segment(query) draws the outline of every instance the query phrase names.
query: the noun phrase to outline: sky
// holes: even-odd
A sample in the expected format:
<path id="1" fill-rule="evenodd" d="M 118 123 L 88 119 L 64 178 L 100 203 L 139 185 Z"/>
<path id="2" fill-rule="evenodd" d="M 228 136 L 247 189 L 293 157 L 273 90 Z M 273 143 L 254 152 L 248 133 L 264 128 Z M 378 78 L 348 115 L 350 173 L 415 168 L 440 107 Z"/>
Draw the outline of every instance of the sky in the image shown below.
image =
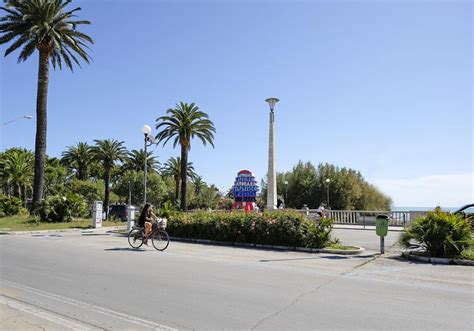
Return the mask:
<path id="1" fill-rule="evenodd" d="M 79 16 L 93 23 L 81 29 L 96 41 L 90 52 L 93 61 L 73 71 L 51 71 L 49 85 L 47 154 L 58 157 L 67 147 L 83 141 L 93 144 L 94 139 L 112 138 L 122 141 L 129 150 L 143 148 L 142 126 L 147 123 L 154 128 L 156 119 L 179 102 L 194 102 L 209 115 L 216 128 L 215 149 L 193 140 L 189 158 L 206 182 L 226 191 L 232 184 L 237 172 L 242 169 L 252 170 L 258 181 L 266 176 L 268 157 L 268 106 L 264 100 L 271 96 L 281 99 L 275 108 L 276 172 L 290 171 L 300 160 L 352 168 L 361 172 L 365 179 L 393 198 L 394 206 L 458 206 L 474 201 L 473 110 L 473 5 L 471 1 L 372 0 L 368 1 L 298 1 L 244 0 L 238 1 L 74 0 L 71 7 L 80 6 Z M 17 52 L 0 59 L 1 87 L 0 91 L 1 123 L 26 115 L 35 115 L 38 54 L 17 65 Z M 0 151 L 16 146 L 34 150 L 35 120 L 22 119 L 1 127 Z M 170 145 L 151 148 L 161 163 L 181 152 Z"/>

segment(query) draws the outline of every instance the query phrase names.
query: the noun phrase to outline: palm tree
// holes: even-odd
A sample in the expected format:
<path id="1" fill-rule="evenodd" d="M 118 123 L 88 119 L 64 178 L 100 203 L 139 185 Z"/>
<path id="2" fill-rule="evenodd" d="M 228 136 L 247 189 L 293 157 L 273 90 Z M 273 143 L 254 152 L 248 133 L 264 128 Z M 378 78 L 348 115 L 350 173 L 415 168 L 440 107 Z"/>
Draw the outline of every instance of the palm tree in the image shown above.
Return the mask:
<path id="1" fill-rule="evenodd" d="M 97 144 L 91 148 L 95 159 L 101 163 L 104 170 L 104 183 L 105 187 L 104 210 L 106 213 L 106 217 L 108 217 L 108 211 L 110 190 L 110 186 L 111 172 L 117 161 L 124 161 L 127 155 L 127 150 L 123 145 L 124 141 L 118 142 L 120 141 L 107 139 L 105 140 L 93 140 Z"/>
<path id="2" fill-rule="evenodd" d="M 3 183 L 13 189 L 13 195 L 23 200 L 26 206 L 27 192 L 31 187 L 33 176 L 33 165 L 34 157 L 32 153 L 25 149 L 14 148 L 3 153 L 0 163 L 0 177 Z"/>
<path id="3" fill-rule="evenodd" d="M 0 18 L 0 44 L 12 42 L 5 52 L 5 57 L 19 48 L 22 48 L 18 58 L 19 62 L 26 61 L 37 49 L 39 55 L 36 112 L 35 162 L 34 166 L 33 209 L 42 198 L 46 152 L 47 120 L 47 100 L 49 77 L 49 63 L 50 59 L 54 69 L 56 65 L 61 69 L 63 64 L 73 71 L 73 62 L 80 66 L 78 57 L 89 63 L 90 58 L 84 49 L 89 47 L 85 43 L 93 44 L 93 40 L 88 36 L 78 31 L 77 27 L 82 24 L 90 24 L 89 20 L 75 20 L 75 12 L 79 11 L 80 7 L 70 10 L 66 10 L 66 6 L 72 1 L 68 0 L 33 0 L 29 1 L 17 0 L 6 0 L 5 6 L 0 8 L 6 15 Z"/>
<path id="4" fill-rule="evenodd" d="M 214 147 L 213 141 L 215 130 L 213 122 L 209 118 L 207 114 L 203 112 L 193 103 L 189 104 L 181 102 L 173 109 L 168 109 L 165 116 L 157 118 L 156 123 L 156 130 L 163 128 L 156 136 L 158 143 L 163 142 L 163 147 L 170 139 L 174 139 L 173 144 L 174 149 L 179 144 L 181 147 L 181 163 L 180 167 L 181 173 L 181 210 L 187 211 L 186 191 L 187 193 L 187 182 L 186 178 L 187 174 L 188 154 L 191 147 L 191 141 L 195 136 L 200 139 L 205 146 L 208 143 Z"/>
<path id="5" fill-rule="evenodd" d="M 175 203 L 179 202 L 178 201 L 179 195 L 179 187 L 181 180 L 181 161 L 180 157 L 171 157 L 165 164 L 162 170 L 162 176 L 172 177 L 175 181 Z M 187 178 L 192 179 L 198 175 L 194 172 L 194 168 L 192 162 L 188 162 L 187 167 Z"/>
<path id="6" fill-rule="evenodd" d="M 83 142 L 79 142 L 76 146 L 68 146 L 66 151 L 62 153 L 62 159 L 63 163 L 69 167 L 70 169 L 74 169 L 79 180 L 84 180 L 88 179 L 89 175 L 89 168 L 93 160 L 92 148 L 87 143 Z"/>
<path id="7" fill-rule="evenodd" d="M 192 181 L 193 183 L 195 192 L 198 198 L 198 200 L 201 196 L 203 192 L 203 191 L 207 184 L 204 182 L 202 176 L 197 175 L 197 176 L 194 177 Z"/>
<path id="8" fill-rule="evenodd" d="M 125 164 L 124 165 L 124 170 L 144 171 L 145 153 L 144 148 L 139 150 L 133 150 L 129 153 Z M 147 151 L 147 172 L 157 172 L 159 164 L 157 157 L 153 156 L 151 151 Z"/>

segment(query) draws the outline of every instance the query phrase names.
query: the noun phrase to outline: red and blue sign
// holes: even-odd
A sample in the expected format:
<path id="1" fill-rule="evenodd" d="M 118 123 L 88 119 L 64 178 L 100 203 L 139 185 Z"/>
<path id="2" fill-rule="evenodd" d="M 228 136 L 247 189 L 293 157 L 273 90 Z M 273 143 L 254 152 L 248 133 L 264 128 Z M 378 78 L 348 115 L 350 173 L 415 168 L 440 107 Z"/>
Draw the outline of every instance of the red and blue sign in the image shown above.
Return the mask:
<path id="1" fill-rule="evenodd" d="M 242 170 L 238 172 L 238 173 L 233 186 L 232 189 L 234 200 L 233 208 L 243 208 L 249 206 L 251 206 L 250 210 L 253 210 L 259 188 L 255 179 L 251 172 L 247 170 Z"/>

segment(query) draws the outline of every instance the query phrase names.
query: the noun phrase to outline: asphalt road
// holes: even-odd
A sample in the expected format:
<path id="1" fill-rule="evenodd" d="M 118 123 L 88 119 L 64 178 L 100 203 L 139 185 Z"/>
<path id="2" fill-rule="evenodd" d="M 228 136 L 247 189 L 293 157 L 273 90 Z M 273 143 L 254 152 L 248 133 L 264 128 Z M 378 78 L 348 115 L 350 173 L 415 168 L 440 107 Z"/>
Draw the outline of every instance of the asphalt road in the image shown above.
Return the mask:
<path id="1" fill-rule="evenodd" d="M 12 328 L 13 323 L 27 315 L 31 317 L 30 324 L 47 325 L 46 329 L 168 329 L 259 329 L 263 330 L 312 329 L 408 329 L 431 330 L 435 329 L 472 330 L 474 302 L 473 283 L 474 267 L 421 264 L 401 260 L 389 254 L 382 257 L 369 250 L 364 255 L 351 257 L 328 254 L 311 254 L 234 248 L 172 242 L 166 252 L 158 252 L 150 247 L 137 251 L 129 249 L 126 237 L 105 233 L 87 234 L 78 232 L 14 235 L 0 235 L 0 320 L 0 328 Z M 337 236 L 345 238 L 344 243 L 357 245 L 356 239 L 372 241 L 361 231 L 337 229 Z M 14 317 L 10 310 L 18 312 Z"/>

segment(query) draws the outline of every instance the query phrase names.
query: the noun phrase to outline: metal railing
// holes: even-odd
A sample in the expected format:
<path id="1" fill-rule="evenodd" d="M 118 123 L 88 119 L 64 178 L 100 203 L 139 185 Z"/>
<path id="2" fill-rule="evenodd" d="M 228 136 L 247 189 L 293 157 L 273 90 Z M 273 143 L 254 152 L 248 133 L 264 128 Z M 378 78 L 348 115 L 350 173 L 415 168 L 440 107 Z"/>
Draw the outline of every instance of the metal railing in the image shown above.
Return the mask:
<path id="1" fill-rule="evenodd" d="M 412 211 L 369 211 L 347 210 L 326 210 L 326 217 L 334 219 L 334 224 L 348 224 L 368 226 L 375 226 L 375 219 L 377 215 L 382 214 L 386 215 L 390 218 L 389 225 L 394 226 L 405 226 L 415 219 L 426 215 L 428 212 Z M 314 220 L 319 220 L 320 218 L 316 209 L 301 209 L 297 211 L 306 214 L 309 219 Z"/>

